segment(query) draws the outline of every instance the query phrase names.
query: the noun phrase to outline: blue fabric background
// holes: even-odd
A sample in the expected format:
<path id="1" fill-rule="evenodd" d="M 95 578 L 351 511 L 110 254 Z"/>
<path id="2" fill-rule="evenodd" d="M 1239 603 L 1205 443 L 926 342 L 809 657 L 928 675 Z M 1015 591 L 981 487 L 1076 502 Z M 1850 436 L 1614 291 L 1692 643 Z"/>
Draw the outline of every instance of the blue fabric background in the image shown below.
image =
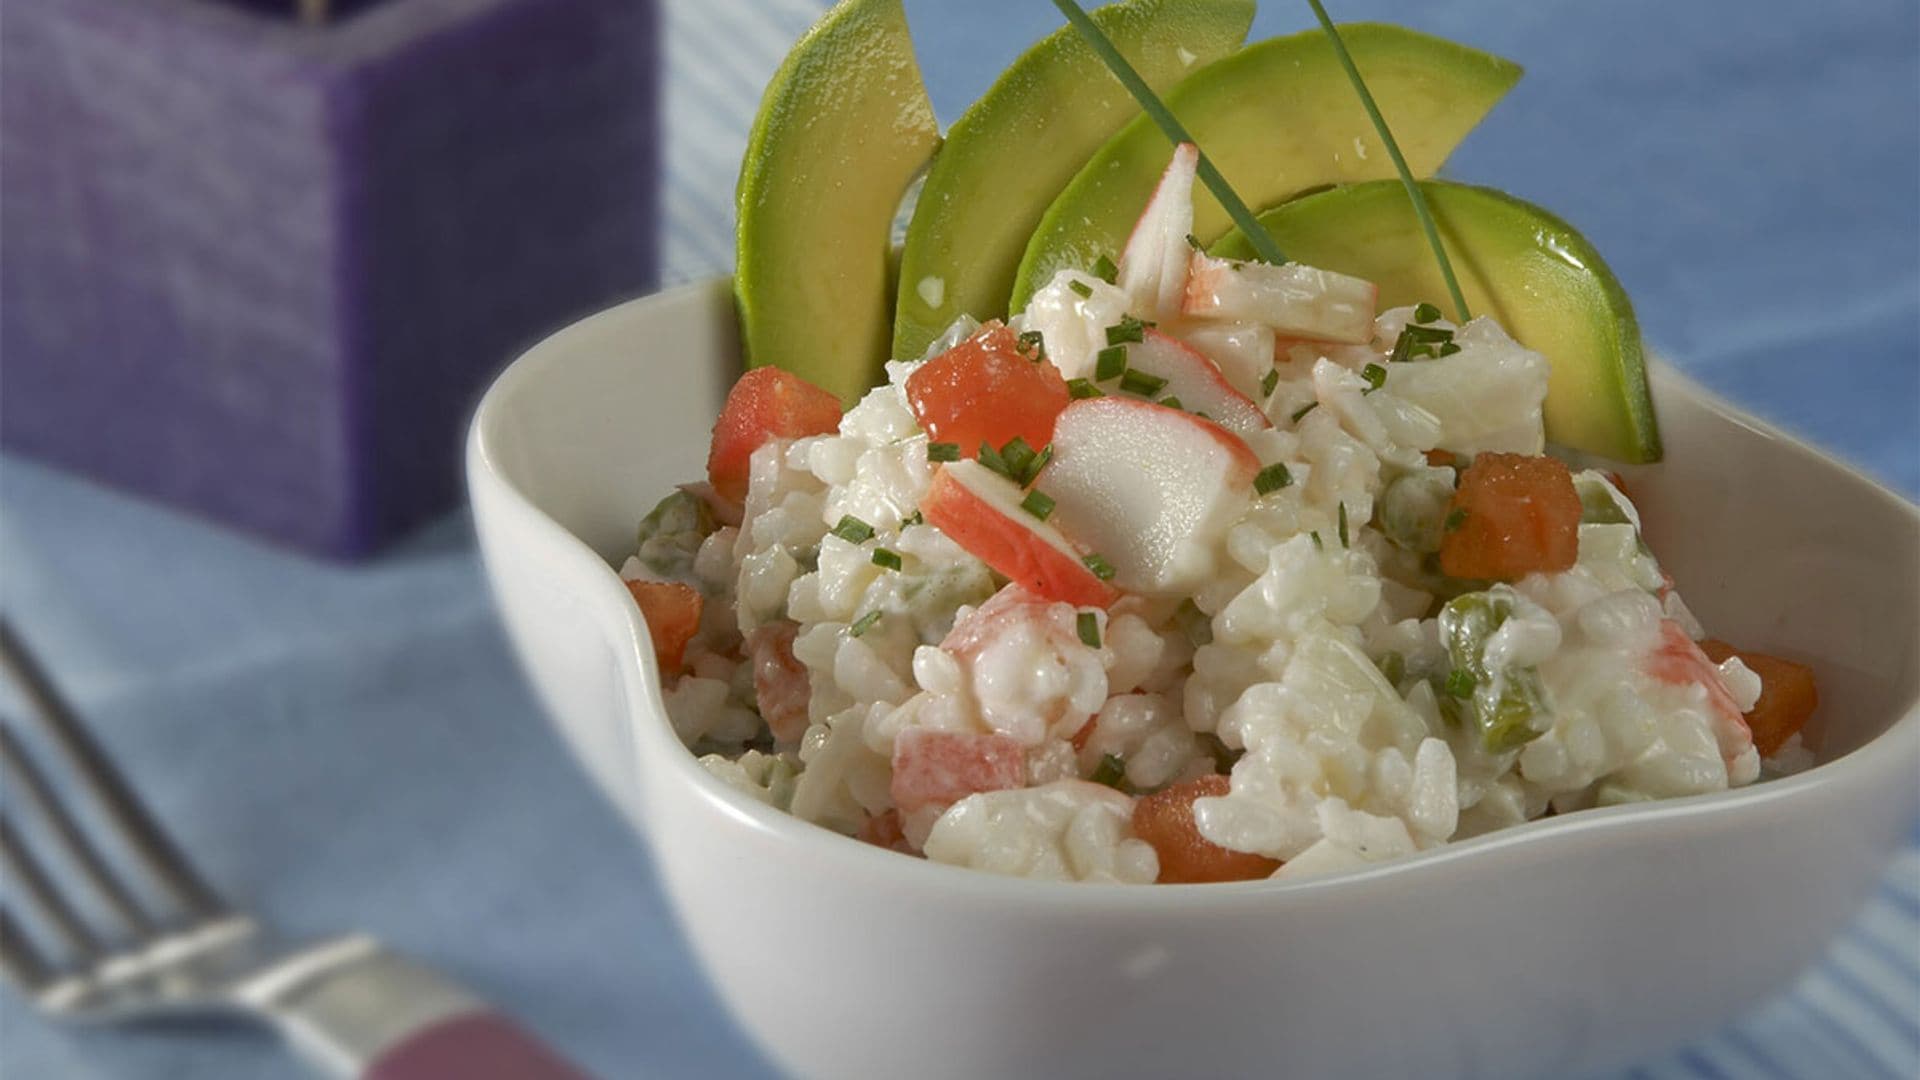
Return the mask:
<path id="1" fill-rule="evenodd" d="M 718 1007 L 665 913 L 643 852 L 577 772 L 539 719 L 490 611 L 464 520 L 449 520 L 364 568 L 317 565 L 17 459 L 0 462 L 0 595 L 159 812 L 227 892 L 294 934 L 362 927 L 442 967 L 517 1013 L 602 1077 L 766 1076 L 769 1071 Z M 1452 176 L 1503 187 L 1551 208 L 1587 232 L 1629 287 L 1650 340 L 1731 399 L 1856 461 L 1910 498 L 1920 491 L 1920 13 L 1911 0 L 1833 0 L 1823 3 L 1338 0 L 1336 17 L 1401 20 L 1520 60 L 1529 74 L 1453 158 Z M 1911 1076 L 1920 1071 L 1920 854 L 1910 848 L 1828 961 L 1749 1019 L 1620 1075 L 1802 1078 Z M 727 266 L 728 196 L 747 117 L 770 65 L 821 5 L 815 0 L 669 2 L 668 278 L 686 278 Z M 78 1032 L 45 1026 L 0 994 L 0 1073 L 19 1078 L 272 1078 L 304 1075 L 267 1036 L 207 1027 Z M 926 72 L 947 121 L 1022 47 L 1059 20 L 1041 0 L 908 0 Z M 1309 26 L 1306 5 L 1266 0 L 1257 36 Z"/>

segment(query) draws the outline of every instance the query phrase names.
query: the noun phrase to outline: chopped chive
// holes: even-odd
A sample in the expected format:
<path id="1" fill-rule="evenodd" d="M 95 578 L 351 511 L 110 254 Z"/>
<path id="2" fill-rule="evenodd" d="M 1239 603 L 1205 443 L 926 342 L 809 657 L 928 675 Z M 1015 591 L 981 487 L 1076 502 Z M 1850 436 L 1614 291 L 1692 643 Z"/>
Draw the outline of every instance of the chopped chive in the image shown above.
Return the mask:
<path id="1" fill-rule="evenodd" d="M 1123 317 L 1120 323 L 1107 327 L 1105 331 L 1106 341 L 1110 347 L 1127 343 L 1138 343 L 1144 341 L 1144 330 L 1147 324 L 1129 315 Z"/>
<path id="2" fill-rule="evenodd" d="M 1119 387 L 1122 391 L 1141 395 L 1150 398 L 1164 388 L 1167 383 L 1166 379 L 1133 369 L 1129 368 L 1121 376 Z"/>
<path id="3" fill-rule="evenodd" d="M 1316 530 L 1309 533 L 1311 541 L 1316 550 L 1324 551 L 1324 544 L 1319 532 Z"/>
<path id="4" fill-rule="evenodd" d="M 1431 323 L 1439 320 L 1442 316 L 1441 311 L 1435 306 L 1426 302 L 1421 302 L 1416 305 L 1413 312 L 1411 321 L 1415 323 Z"/>
<path id="5" fill-rule="evenodd" d="M 1082 281 L 1076 279 L 1069 281 L 1069 287 L 1078 295 L 1084 299 L 1091 298 L 1093 291 L 1091 286 Z"/>
<path id="6" fill-rule="evenodd" d="M 1089 778 L 1091 782 L 1118 789 L 1125 779 L 1125 767 L 1123 759 L 1113 754 L 1105 754 L 1099 764 Z"/>
<path id="7" fill-rule="evenodd" d="M 872 526 L 851 515 L 844 515 L 831 531 L 835 535 L 853 544 L 860 544 L 870 539 L 876 534 Z"/>
<path id="8" fill-rule="evenodd" d="M 1213 419 L 1205 410 L 1193 410 L 1193 415 L 1206 420 L 1212 421 Z"/>
<path id="9" fill-rule="evenodd" d="M 1071 398 L 1077 400 L 1104 396 L 1102 392 L 1089 380 L 1085 378 L 1075 378 L 1067 381 L 1067 386 Z"/>
<path id="10" fill-rule="evenodd" d="M 903 528 L 916 525 L 921 525 L 925 523 L 924 517 L 921 511 L 917 509 L 902 519 L 901 524 Z"/>
<path id="11" fill-rule="evenodd" d="M 989 443 L 983 441 L 977 455 L 978 462 L 983 466 L 1007 479 L 1014 479 L 1014 474 L 999 452 Z"/>
<path id="12" fill-rule="evenodd" d="M 1343 548 L 1350 547 L 1349 527 L 1347 509 L 1343 500 L 1338 505 L 1338 537 Z"/>
<path id="13" fill-rule="evenodd" d="M 1463 699 L 1471 696 L 1477 681 L 1473 673 L 1465 668 L 1453 668 L 1447 676 L 1444 685 L 1445 692 L 1451 697 Z"/>
<path id="14" fill-rule="evenodd" d="M 1055 5 L 1086 41 L 1089 46 L 1169 140 L 1175 144 L 1198 143 L 1098 26 L 1075 0 L 1054 0 Z M 1287 260 L 1275 241 L 1202 150 L 1198 163 L 1198 175 L 1263 261 L 1277 265 Z"/>
<path id="15" fill-rule="evenodd" d="M 960 460 L 961 455 L 958 444 L 947 442 L 930 442 L 927 446 L 927 459 L 931 462 L 951 462 Z"/>
<path id="16" fill-rule="evenodd" d="M 1076 622 L 1079 639 L 1090 648 L 1101 648 L 1101 638 L 1096 615 L 1090 611 L 1080 611 L 1077 616 Z"/>
<path id="17" fill-rule="evenodd" d="M 1443 278 L 1462 321 L 1472 318 L 1440 237 L 1428 204 L 1374 99 L 1321 0 L 1308 0 L 1340 63 L 1343 67 L 1398 173 L 1413 205 L 1414 210 L 1434 254 Z"/>
<path id="18" fill-rule="evenodd" d="M 1047 520 L 1056 505 L 1054 500 L 1038 490 L 1030 490 L 1020 504 L 1021 508 L 1034 517 L 1043 522 Z"/>
<path id="19" fill-rule="evenodd" d="M 1035 455 L 1027 470 L 1024 482 L 1027 485 L 1031 485 L 1050 462 L 1054 454 L 1053 445 L 1050 443 L 1045 446 Z"/>
<path id="20" fill-rule="evenodd" d="M 1029 330 L 1019 334 L 1017 338 L 1017 348 L 1035 362 L 1045 359 L 1046 355 L 1043 334 L 1040 330 Z"/>
<path id="21" fill-rule="evenodd" d="M 901 571 L 903 563 L 901 557 L 898 553 L 886 548 L 877 548 L 872 552 L 871 559 L 872 564 L 894 571 Z"/>
<path id="22" fill-rule="evenodd" d="M 1388 362 L 1405 362 L 1414 359 L 1450 355 L 1461 350 L 1453 341 L 1453 332 L 1443 327 L 1432 327 L 1409 324 L 1399 333 Z"/>
<path id="23" fill-rule="evenodd" d="M 1455 532 L 1464 525 L 1467 517 L 1467 511 L 1463 506 L 1450 511 L 1444 520 L 1444 532 Z"/>
<path id="24" fill-rule="evenodd" d="M 1196 236 L 1191 233 L 1186 233 L 1185 239 L 1190 248 L 1197 251 L 1203 250 L 1203 246 Z"/>
<path id="25" fill-rule="evenodd" d="M 1093 269 L 1093 274 L 1109 284 L 1113 284 L 1117 279 L 1118 267 L 1110 257 L 1103 253 L 1096 259 Z"/>
<path id="26" fill-rule="evenodd" d="M 1285 488 L 1292 483 L 1290 472 L 1284 463 L 1275 463 L 1261 469 L 1255 476 L 1253 483 L 1257 494 L 1264 495 Z"/>
<path id="27" fill-rule="evenodd" d="M 1015 436 L 997 450 L 983 442 L 979 459 L 984 466 L 1023 487 L 1029 486 L 1054 455 L 1051 443 L 1036 453 L 1021 436 Z"/>
<path id="28" fill-rule="evenodd" d="M 1183 404 L 1177 396 L 1171 395 L 1159 401 L 1160 405 L 1178 410 L 1184 408 Z"/>
<path id="29" fill-rule="evenodd" d="M 1291 420 L 1296 423 L 1298 422 L 1317 407 L 1319 403 L 1316 401 L 1310 403 L 1295 411 L 1291 416 Z"/>
<path id="30" fill-rule="evenodd" d="M 1000 448 L 1000 457 L 1007 467 L 1009 477 L 1024 486 L 1030 478 L 1029 471 L 1035 456 L 1035 452 L 1022 436 L 1016 435 Z"/>
<path id="31" fill-rule="evenodd" d="M 873 610 L 862 616 L 850 625 L 849 631 L 852 637 L 860 637 L 874 626 L 882 618 L 882 612 L 878 610 Z"/>
<path id="32" fill-rule="evenodd" d="M 1090 553 L 1082 557 L 1083 563 L 1095 577 L 1103 581 L 1110 580 L 1115 576 L 1116 570 L 1104 557 L 1097 553 Z"/>
<path id="33" fill-rule="evenodd" d="M 1365 394 L 1370 393 L 1383 387 L 1387 377 L 1387 369 L 1378 363 L 1368 363 L 1362 370 L 1361 375 L 1368 384 L 1368 389 L 1361 393 Z"/>
<path id="34" fill-rule="evenodd" d="M 1126 371 L 1127 359 L 1127 351 L 1125 346 L 1116 344 L 1100 350 L 1096 355 L 1096 366 L 1094 376 L 1096 382 L 1106 381 L 1120 377 Z"/>
<path id="35" fill-rule="evenodd" d="M 1268 372 L 1261 380 L 1259 386 L 1262 397 L 1271 397 L 1279 380 L 1279 374 L 1276 368 Z"/>

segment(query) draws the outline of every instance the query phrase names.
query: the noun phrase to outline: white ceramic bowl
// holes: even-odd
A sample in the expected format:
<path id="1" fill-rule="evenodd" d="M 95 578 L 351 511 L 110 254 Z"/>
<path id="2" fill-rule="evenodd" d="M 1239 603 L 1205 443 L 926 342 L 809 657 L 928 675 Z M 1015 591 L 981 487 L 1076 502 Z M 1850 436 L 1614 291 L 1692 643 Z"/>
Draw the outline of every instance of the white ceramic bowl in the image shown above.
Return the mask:
<path id="1" fill-rule="evenodd" d="M 629 552 L 637 519 L 674 483 L 702 475 L 709 428 L 738 361 L 727 283 L 712 282 L 621 305 L 561 331 L 519 358 L 486 395 L 472 426 L 468 469 L 479 539 L 498 603 L 526 669 L 579 760 L 647 841 L 686 933 L 722 998 L 771 1059 L 798 1075 L 822 1077 L 1417 1076 L 1569 1076 L 1644 1056 L 1731 1018 L 1788 982 L 1855 913 L 1919 812 L 1920 520 L 1913 507 L 1840 464 L 1733 411 L 1663 365 L 1653 372 L 1668 461 L 1627 475 L 1649 525 L 1649 540 L 1707 626 L 1724 638 L 1812 663 L 1821 681 L 1817 769 L 1729 793 L 1568 814 L 1349 875 L 1289 883 L 1137 887 L 1032 883 L 922 862 L 843 838 L 760 805 L 706 775 L 670 732 L 646 629 L 612 568 Z"/>

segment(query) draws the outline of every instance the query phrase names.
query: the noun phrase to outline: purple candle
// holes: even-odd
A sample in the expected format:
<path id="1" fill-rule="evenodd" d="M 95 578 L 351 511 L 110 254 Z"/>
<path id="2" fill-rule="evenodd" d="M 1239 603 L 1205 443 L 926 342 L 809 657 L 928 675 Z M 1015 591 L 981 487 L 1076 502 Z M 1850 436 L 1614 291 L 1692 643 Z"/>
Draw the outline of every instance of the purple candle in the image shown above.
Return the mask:
<path id="1" fill-rule="evenodd" d="M 0 440 L 8 449 L 55 462 L 315 552 L 353 557 L 457 503 L 460 430 L 480 387 L 520 346 L 571 318 L 654 285 L 659 144 L 656 16 L 652 0 L 362 0 L 336 5 L 332 20 L 309 26 L 265 0 L 9 0 L 0 39 Z"/>

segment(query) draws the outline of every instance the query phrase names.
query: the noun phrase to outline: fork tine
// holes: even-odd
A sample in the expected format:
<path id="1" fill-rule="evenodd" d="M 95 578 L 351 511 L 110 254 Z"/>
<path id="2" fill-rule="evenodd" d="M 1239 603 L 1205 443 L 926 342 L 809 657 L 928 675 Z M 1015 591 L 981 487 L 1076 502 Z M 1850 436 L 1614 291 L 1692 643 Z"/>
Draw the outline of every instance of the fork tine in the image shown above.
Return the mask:
<path id="1" fill-rule="evenodd" d="M 155 927 L 85 835 L 6 723 L 0 721 L 0 765 L 17 790 L 25 793 L 34 810 L 49 824 L 69 861 L 79 867 L 89 882 L 136 935 L 147 935 Z"/>
<path id="2" fill-rule="evenodd" d="M 63 898 L 52 880 L 22 841 L 8 820 L 0 816 L 0 865 L 4 865 L 22 888 L 29 904 L 43 916 L 78 960 L 84 963 L 97 957 L 102 949 L 101 943 Z"/>
<path id="3" fill-rule="evenodd" d="M 207 918 L 226 913 L 225 906 L 148 813 L 45 674 L 7 620 L 0 617 L 0 666 L 17 685 L 29 706 L 82 785 L 93 796 L 144 868 L 160 882 L 172 899 L 193 916 Z"/>
<path id="4" fill-rule="evenodd" d="M 25 993 L 32 994 L 51 979 L 51 971 L 4 906 L 0 906 L 0 975 Z"/>

